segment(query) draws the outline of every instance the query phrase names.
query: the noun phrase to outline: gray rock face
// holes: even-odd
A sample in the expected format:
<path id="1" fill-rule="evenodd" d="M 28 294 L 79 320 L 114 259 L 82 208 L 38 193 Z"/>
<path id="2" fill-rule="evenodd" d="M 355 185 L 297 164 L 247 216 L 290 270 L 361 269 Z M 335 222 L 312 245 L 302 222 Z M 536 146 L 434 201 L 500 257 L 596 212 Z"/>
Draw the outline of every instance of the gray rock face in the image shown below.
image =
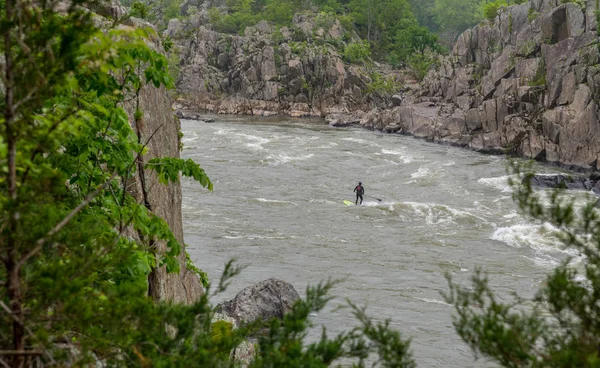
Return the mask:
<path id="1" fill-rule="evenodd" d="M 334 40 L 341 44 L 344 32 L 339 20 L 326 25 L 316 22 L 314 18 L 304 14 L 297 14 L 293 21 L 295 26 L 293 32 L 285 27 L 275 31 L 266 21 L 246 29 L 243 36 L 222 34 L 203 26 L 195 28 L 177 21 L 170 22 L 165 34 L 174 39 L 182 52 L 180 56 L 180 74 L 176 84 L 178 93 L 185 99 L 187 108 L 223 113 L 264 115 L 285 114 L 296 116 L 325 116 L 332 110 L 339 110 L 349 106 L 360 109 L 368 110 L 372 102 L 366 90 L 371 81 L 368 70 L 358 66 L 345 64 L 336 48 L 324 40 Z M 392 96 L 385 96 L 386 103 Z M 318 38 L 322 42 L 311 42 Z"/>
<path id="2" fill-rule="evenodd" d="M 222 303 L 217 306 L 217 312 L 221 313 L 234 319 L 238 325 L 262 319 L 262 320 L 267 321 L 273 318 L 277 318 L 282 319 L 285 314 L 290 311 L 294 303 L 300 298 L 297 292 L 291 284 L 281 280 L 272 278 L 260 282 L 255 285 L 245 288 L 236 295 L 234 299 Z"/>
<path id="3" fill-rule="evenodd" d="M 141 142 L 147 143 L 148 153 L 141 158 L 145 163 L 155 157 L 179 157 L 179 121 L 172 111 L 172 101 L 167 92 L 164 88 L 157 89 L 152 86 L 146 85 L 140 90 L 140 110 L 144 113 L 142 125 L 136 125 L 133 117 L 135 109 L 135 101 L 131 101 L 125 104 L 133 128 L 140 138 Z M 147 203 L 152 212 L 165 219 L 180 244 L 184 245 L 181 206 L 182 196 L 180 184 L 176 183 L 165 185 L 159 182 L 157 176 L 152 172 L 144 169 L 139 171 L 134 184 L 129 186 L 131 194 L 141 203 Z M 166 300 L 183 303 L 193 303 L 202 295 L 203 289 L 198 276 L 185 268 L 186 260 L 184 251 L 178 256 L 180 263 L 180 270 L 178 274 L 167 273 L 164 267 L 158 269 L 149 276 L 150 287 L 149 293 L 155 300 Z M 165 252 L 167 248 L 165 242 L 157 242 L 155 246 L 158 252 Z M 137 233 L 131 232 L 129 236 L 136 237 Z M 151 47 L 161 48 L 159 44 L 155 44 Z"/>
<path id="4" fill-rule="evenodd" d="M 422 100 L 428 100 L 437 106 L 438 111 L 418 130 L 418 134 L 429 140 L 459 145 L 486 152 L 501 152 L 508 149 L 521 156 L 547 161 L 569 167 L 588 170 L 599 170 L 600 140 L 600 124 L 598 120 L 600 93 L 600 59 L 598 51 L 600 40 L 596 31 L 597 24 L 592 16 L 596 10 L 596 2 L 590 0 L 583 9 L 573 3 L 562 4 L 554 0 L 532 0 L 523 4 L 508 7 L 492 22 L 486 22 L 461 35 L 450 55 L 442 60 L 439 67 L 428 74 L 421 85 L 420 99 L 413 98 L 414 109 L 382 114 L 375 129 L 384 129 L 400 118 L 400 132 L 414 133 L 415 111 L 422 111 Z"/>
<path id="5" fill-rule="evenodd" d="M 588 176 L 579 176 L 557 175 L 536 175 L 532 178 L 531 185 L 534 186 L 544 188 L 562 188 L 592 191 L 597 194 L 600 194 L 600 176 L 597 174 L 593 174 Z"/>

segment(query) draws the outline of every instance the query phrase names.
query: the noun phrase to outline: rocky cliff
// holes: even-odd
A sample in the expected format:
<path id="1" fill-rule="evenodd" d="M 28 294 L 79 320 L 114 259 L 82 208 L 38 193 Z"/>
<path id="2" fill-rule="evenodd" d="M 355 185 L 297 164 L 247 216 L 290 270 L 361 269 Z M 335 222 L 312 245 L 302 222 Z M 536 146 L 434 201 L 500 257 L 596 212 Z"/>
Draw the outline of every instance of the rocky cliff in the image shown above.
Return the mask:
<path id="1" fill-rule="evenodd" d="M 400 81 L 403 76 L 388 69 L 350 65 L 343 61 L 339 51 L 344 38 L 350 42 L 352 37 L 342 29 L 339 21 L 325 16 L 309 17 L 301 14 L 294 17 L 292 27 L 273 28 L 266 22 L 261 22 L 255 26 L 246 28 L 243 36 L 219 33 L 210 29 L 206 19 L 199 18 L 183 23 L 178 20 L 172 20 L 165 34 L 175 40 L 179 50 L 179 66 L 180 70 L 177 86 L 180 107 L 205 110 L 218 113 L 263 115 L 286 114 L 293 116 L 325 116 L 332 113 L 348 113 L 360 108 L 365 110 L 386 101 L 385 94 L 374 93 L 373 74 L 390 86 Z"/>
<path id="2" fill-rule="evenodd" d="M 179 183 L 174 183 L 167 185 L 160 183 L 154 172 L 144 169 L 144 163 L 156 157 L 179 157 L 180 134 L 180 126 L 178 118 L 174 114 L 172 108 L 173 102 L 166 88 L 156 88 L 152 85 L 145 85 L 141 89 L 138 97 L 132 96 L 124 106 L 130 117 L 130 122 L 140 142 L 147 145 L 147 154 L 139 159 L 135 180 L 127 186 L 132 195 L 154 213 L 165 220 L 180 244 L 184 245 L 181 205 L 182 199 L 181 187 Z M 179 255 L 180 270 L 178 274 L 167 273 L 164 267 L 154 270 L 149 277 L 149 295 L 158 300 L 166 300 L 183 303 L 193 303 L 202 295 L 203 291 L 198 275 L 186 268 L 186 259 L 185 252 Z M 112 3 L 105 6 L 99 14 L 112 19 L 122 19 L 126 14 L 126 10 L 117 4 Z M 134 18 L 126 19 L 122 27 L 152 27 L 149 23 Z M 143 117 L 137 125 L 133 116 L 138 101 L 139 108 L 143 113 Z M 155 38 L 149 41 L 152 48 L 163 51 L 159 38 Z M 167 251 L 165 242 L 157 242 L 155 246 L 158 253 Z M 135 238 L 139 236 L 131 228 L 127 235 Z M 98 20 L 106 22 L 106 17 Z"/>
<path id="3" fill-rule="evenodd" d="M 598 118 L 600 95 L 600 60 L 596 13 L 599 1 L 591 0 L 584 2 L 562 4 L 562 0 L 532 0 L 525 3 L 503 9 L 493 21 L 487 21 L 461 35 L 449 56 L 442 59 L 440 65 L 426 76 L 418 93 L 406 96 L 402 106 L 391 110 L 378 110 L 363 120 L 363 124 L 371 128 L 410 134 L 438 142 L 454 144 L 485 152 L 501 152 L 508 150 L 517 155 L 584 170 L 598 170 L 600 163 L 600 125 Z"/>
<path id="4" fill-rule="evenodd" d="M 144 86 L 140 94 L 140 109 L 144 112 L 143 125 L 136 126 L 133 119 L 130 120 L 142 143 L 148 142 L 148 152 L 142 159 L 144 163 L 155 157 L 179 157 L 179 121 L 172 112 L 172 101 L 167 92 L 164 88 L 158 89 L 151 86 Z M 180 183 L 165 185 L 159 182 L 155 173 L 142 168 L 144 164 L 140 163 L 134 186 L 129 187 L 132 193 L 140 203 L 144 203 L 155 214 L 165 219 L 180 244 L 184 244 L 181 208 L 182 202 L 182 195 Z M 180 270 L 178 274 L 167 273 L 164 267 L 155 270 L 149 277 L 150 295 L 157 300 L 168 300 L 176 302 L 189 303 L 195 302 L 202 295 L 203 291 L 198 275 L 186 268 L 186 257 L 184 252 L 179 255 L 180 265 Z M 156 246 L 159 253 L 167 251 L 165 242 L 157 242 Z M 127 109 L 133 115 L 134 108 Z"/>

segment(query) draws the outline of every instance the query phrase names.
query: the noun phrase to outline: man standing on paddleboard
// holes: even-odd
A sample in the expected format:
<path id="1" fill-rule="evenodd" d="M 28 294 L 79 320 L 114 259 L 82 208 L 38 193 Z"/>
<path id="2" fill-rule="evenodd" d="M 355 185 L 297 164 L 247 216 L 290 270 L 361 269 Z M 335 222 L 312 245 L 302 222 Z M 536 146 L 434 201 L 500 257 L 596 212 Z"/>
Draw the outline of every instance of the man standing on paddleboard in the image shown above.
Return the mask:
<path id="1" fill-rule="evenodd" d="M 360 204 L 358 202 L 360 198 L 360 203 L 361 205 L 363 201 L 364 187 L 363 187 L 361 182 L 359 182 L 359 184 L 354 188 L 354 192 L 356 192 L 356 201 L 355 205 L 356 205 Z"/>

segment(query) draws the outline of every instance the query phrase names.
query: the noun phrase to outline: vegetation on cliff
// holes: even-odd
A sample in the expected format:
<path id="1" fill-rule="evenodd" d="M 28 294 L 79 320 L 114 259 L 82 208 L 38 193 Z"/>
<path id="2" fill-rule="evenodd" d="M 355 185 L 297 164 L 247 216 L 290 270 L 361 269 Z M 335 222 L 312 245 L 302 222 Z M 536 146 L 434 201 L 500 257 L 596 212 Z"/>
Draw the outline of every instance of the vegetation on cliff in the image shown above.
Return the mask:
<path id="1" fill-rule="evenodd" d="M 228 33 L 243 33 L 246 27 L 254 25 L 262 20 L 266 20 L 279 27 L 285 26 L 301 35 L 292 23 L 292 18 L 297 14 L 314 14 L 323 21 L 331 23 L 337 18 L 341 23 L 345 32 L 342 38 L 347 44 L 346 48 L 354 44 L 352 40 L 361 39 L 369 46 L 369 54 L 361 57 L 360 62 L 372 58 L 400 65 L 409 63 L 414 52 L 418 51 L 422 54 L 427 49 L 434 51 L 441 51 L 435 35 L 419 25 L 411 10 L 408 0 L 356 0 L 346 1 L 330 0 L 326 1 L 318 0 L 313 3 L 290 0 L 277 1 L 273 0 L 256 1 L 248 0 L 233 0 L 228 3 L 229 9 L 225 11 L 216 7 L 209 10 L 211 22 L 217 31 Z"/>

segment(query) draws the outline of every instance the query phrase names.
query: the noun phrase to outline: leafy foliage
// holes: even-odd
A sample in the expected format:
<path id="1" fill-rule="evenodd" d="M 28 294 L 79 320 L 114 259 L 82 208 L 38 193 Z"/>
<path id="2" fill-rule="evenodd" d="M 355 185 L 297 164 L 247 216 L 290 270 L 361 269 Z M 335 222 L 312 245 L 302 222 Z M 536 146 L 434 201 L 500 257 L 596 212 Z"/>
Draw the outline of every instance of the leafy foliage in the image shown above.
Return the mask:
<path id="1" fill-rule="evenodd" d="M 478 23 L 483 18 L 481 12 L 481 6 L 482 0 L 435 0 L 435 4 L 432 12 L 441 31 L 446 33 L 446 38 L 452 40 L 462 32 Z"/>
<path id="2" fill-rule="evenodd" d="M 494 21 L 498 14 L 500 9 L 507 6 L 508 5 L 506 1 L 507 0 L 496 0 L 491 2 L 483 4 L 483 16 L 490 21 Z"/>
<path id="3" fill-rule="evenodd" d="M 226 12 L 213 8 L 209 9 L 210 20 L 217 30 L 227 33 L 242 33 L 246 27 L 251 26 L 262 20 L 267 20 L 277 27 L 286 26 L 293 31 L 295 41 L 306 41 L 308 36 L 301 30 L 296 30 L 292 22 L 293 15 L 298 13 L 311 15 L 315 20 L 315 28 L 323 27 L 326 31 L 337 18 L 344 27 L 346 35 L 355 32 L 365 41 L 359 42 L 349 42 L 352 38 L 346 38 L 347 44 L 343 49 L 343 54 L 346 61 L 353 63 L 366 61 L 374 56 L 380 59 L 384 59 L 395 50 L 410 48 L 414 45 L 405 45 L 404 42 L 411 42 L 408 34 L 414 31 L 419 33 L 413 37 L 412 41 L 425 38 L 424 42 L 430 44 L 430 39 L 436 42 L 436 38 L 425 28 L 419 27 L 407 0 L 316 0 L 312 2 L 293 0 L 231 0 L 228 4 L 231 8 Z"/>
<path id="4" fill-rule="evenodd" d="M 370 47 L 369 43 L 365 41 L 361 42 L 354 42 L 347 45 L 344 49 L 343 58 L 346 62 L 353 63 L 362 63 L 370 61 L 371 54 Z"/>
<path id="5" fill-rule="evenodd" d="M 421 80 L 426 74 L 437 62 L 437 54 L 445 53 L 446 51 L 438 42 L 438 37 L 422 27 L 414 25 L 406 29 L 399 31 L 396 36 L 396 46 L 390 56 L 390 62 L 397 66 L 409 66 L 413 71 L 418 80 Z"/>
<path id="6" fill-rule="evenodd" d="M 407 0 L 352 0 L 350 3 L 350 12 L 354 19 L 358 33 L 361 37 L 372 43 L 375 54 L 386 54 L 392 49 L 394 36 L 400 31 L 416 24 L 416 20 L 410 9 L 410 5 Z"/>
<path id="7" fill-rule="evenodd" d="M 398 91 L 402 87 L 402 83 L 393 76 L 383 76 L 380 72 L 374 71 L 370 73 L 371 82 L 367 85 L 367 93 L 380 93 L 391 94 Z"/>
<path id="8" fill-rule="evenodd" d="M 180 8 L 184 1 L 180 0 L 121 0 L 121 3 L 126 6 L 130 7 L 129 15 L 143 19 L 144 19 L 156 25 L 160 31 L 167 28 L 168 22 L 171 19 L 178 18 L 182 16 Z"/>
<path id="9" fill-rule="evenodd" d="M 150 7 L 148 4 L 138 1 L 136 1 L 131 4 L 130 15 L 136 17 L 143 19 L 147 19 L 150 14 Z"/>
<path id="10" fill-rule="evenodd" d="M 148 324 L 162 319 L 167 314 L 178 314 L 178 310 L 154 305 L 148 295 L 148 276 L 162 265 L 171 273 L 179 270 L 178 256 L 182 248 L 164 220 L 154 215 L 148 206 L 137 202 L 126 186 L 134 179 L 138 163 L 144 156 L 147 144 L 132 129 L 128 115 L 122 106 L 125 101 L 138 101 L 140 91 L 146 84 L 169 87 L 172 83 L 164 56 L 148 46 L 149 39 L 157 36 L 150 30 L 125 28 L 97 30 L 91 13 L 76 3 L 62 13 L 55 12 L 51 2 L 34 3 L 11 0 L 4 3 L 1 49 L 4 57 L 4 98 L 0 104 L 0 156 L 9 158 L 0 162 L 0 303 L 4 308 L 0 320 L 0 347 L 19 351 L 29 347 L 41 347 L 50 361 L 69 354 L 54 347 L 55 341 L 76 341 L 83 351 L 80 357 L 70 357 L 85 363 L 91 359 L 91 348 L 98 355 L 114 355 L 115 350 L 128 351 L 138 332 L 142 333 L 140 312 L 147 311 Z M 198 165 L 188 162 L 180 165 L 186 173 L 207 183 L 211 183 Z M 136 125 L 142 123 L 143 112 L 137 110 L 134 117 Z M 160 241 L 166 245 L 166 252 L 158 252 L 155 244 Z M 21 356 L 16 356 L 12 366 L 19 366 L 23 361 Z"/>
<path id="11" fill-rule="evenodd" d="M 180 173 L 184 176 L 192 178 L 211 191 L 213 190 L 213 185 L 209 178 L 203 169 L 198 166 L 193 160 L 189 159 L 185 160 L 178 158 L 166 157 L 151 159 L 146 166 L 146 168 L 156 171 L 157 174 L 161 183 L 166 184 L 173 182 L 178 182 Z"/>

